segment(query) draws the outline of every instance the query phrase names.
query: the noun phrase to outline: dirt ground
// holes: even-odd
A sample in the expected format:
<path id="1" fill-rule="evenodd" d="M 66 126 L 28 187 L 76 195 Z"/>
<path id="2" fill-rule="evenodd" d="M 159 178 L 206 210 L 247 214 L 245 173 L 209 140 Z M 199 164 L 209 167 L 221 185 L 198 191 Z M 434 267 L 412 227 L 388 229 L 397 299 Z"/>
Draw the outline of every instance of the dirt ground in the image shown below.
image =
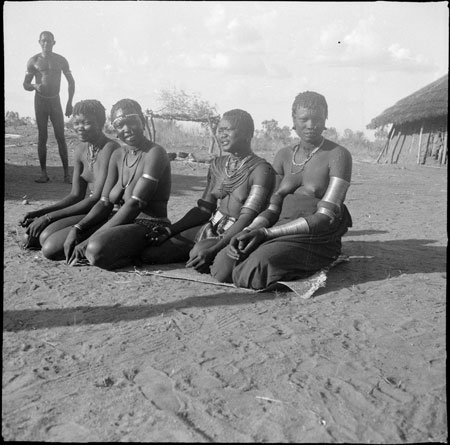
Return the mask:
<path id="1" fill-rule="evenodd" d="M 22 230 L 17 223 L 26 211 L 44 206 L 69 192 L 70 186 L 62 183 L 62 170 L 53 138 L 49 148 L 50 184 L 35 184 L 34 179 L 39 175 L 34 132 L 23 127 L 6 128 L 6 133 L 23 134 L 19 139 L 5 138 L 4 274 L 2 437 L 8 441 L 109 441 L 382 443 L 447 442 L 446 381 L 446 326 L 447 168 L 410 167 L 371 164 L 354 158 L 353 179 L 347 202 L 355 225 L 343 239 L 343 253 L 361 257 L 330 270 L 326 287 L 318 290 L 310 300 L 301 300 L 291 292 L 241 293 L 232 288 L 137 274 L 130 268 L 112 272 L 90 267 L 71 267 L 44 259 L 39 251 L 21 251 L 17 240 Z M 204 185 L 205 165 L 174 161 L 170 219 L 175 220 L 195 203 Z M 74 136 L 69 137 L 69 153 L 73 154 Z M 25 195 L 30 205 L 22 204 Z"/>

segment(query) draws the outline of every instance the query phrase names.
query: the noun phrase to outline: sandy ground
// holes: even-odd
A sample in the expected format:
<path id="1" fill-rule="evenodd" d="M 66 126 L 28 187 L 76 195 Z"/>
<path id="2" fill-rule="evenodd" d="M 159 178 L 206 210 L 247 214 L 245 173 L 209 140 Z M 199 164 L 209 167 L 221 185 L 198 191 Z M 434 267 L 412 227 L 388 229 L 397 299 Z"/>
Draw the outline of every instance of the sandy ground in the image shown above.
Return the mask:
<path id="1" fill-rule="evenodd" d="M 131 268 L 110 272 L 91 267 L 72 267 L 43 259 L 40 252 L 22 251 L 18 244 L 18 221 L 26 211 L 43 206 L 67 193 L 71 187 L 62 183 L 62 171 L 53 139 L 49 149 L 50 184 L 33 183 L 39 172 L 34 134 L 19 128 L 6 128 L 6 133 L 24 133 L 23 138 L 5 140 L 4 281 L 2 434 L 6 441 L 64 441 L 297 442 L 403 443 L 447 441 L 445 311 L 447 224 L 447 169 L 374 165 L 354 158 L 353 182 L 348 194 L 348 205 L 355 224 L 343 241 L 344 254 L 367 257 L 356 259 L 330 270 L 327 282 L 310 300 L 301 300 L 291 292 L 240 293 L 231 288 L 136 274 Z M 175 220 L 196 202 L 203 187 L 206 167 L 174 161 L 170 217 Z M 73 154 L 73 138 L 69 140 L 69 152 Z M 30 204 L 22 204 L 25 194 Z"/>

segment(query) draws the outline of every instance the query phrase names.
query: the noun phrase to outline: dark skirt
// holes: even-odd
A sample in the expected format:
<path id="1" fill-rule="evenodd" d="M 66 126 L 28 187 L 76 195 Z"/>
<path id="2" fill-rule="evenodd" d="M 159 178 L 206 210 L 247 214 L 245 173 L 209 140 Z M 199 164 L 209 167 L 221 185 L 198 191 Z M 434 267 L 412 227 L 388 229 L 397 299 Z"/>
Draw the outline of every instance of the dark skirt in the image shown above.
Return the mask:
<path id="1" fill-rule="evenodd" d="M 236 265 L 232 272 L 232 281 L 236 286 L 255 289 L 263 289 L 279 281 L 288 281 L 307 277 L 325 267 L 329 266 L 341 253 L 341 238 L 353 224 L 347 208 L 343 205 L 342 217 L 333 224 L 328 231 L 317 234 L 305 234 L 284 236 L 267 241 L 262 244 L 242 262 Z"/>

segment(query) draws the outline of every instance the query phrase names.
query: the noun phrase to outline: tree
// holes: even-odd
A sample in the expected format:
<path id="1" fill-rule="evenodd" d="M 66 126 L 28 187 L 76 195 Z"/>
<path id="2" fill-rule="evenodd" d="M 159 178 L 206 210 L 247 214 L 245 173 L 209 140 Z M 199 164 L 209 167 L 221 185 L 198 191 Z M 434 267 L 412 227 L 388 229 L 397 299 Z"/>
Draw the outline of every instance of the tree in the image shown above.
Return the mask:
<path id="1" fill-rule="evenodd" d="M 183 90 L 174 89 L 164 89 L 159 92 L 158 100 L 161 102 L 162 106 L 161 113 L 164 114 L 176 116 L 183 116 L 187 118 L 191 118 L 193 121 L 200 120 L 204 120 L 208 118 L 216 118 L 218 115 L 216 108 L 216 106 L 201 98 L 199 94 L 195 93 L 189 94 Z"/>
<path id="2" fill-rule="evenodd" d="M 374 136 L 377 141 L 381 141 L 383 142 L 387 139 L 388 135 L 388 131 L 385 128 L 385 126 L 382 126 L 377 128 L 374 134 Z"/>
<path id="3" fill-rule="evenodd" d="M 331 127 L 324 130 L 323 135 L 325 138 L 335 142 L 338 142 L 339 138 L 339 135 L 335 127 Z"/>
<path id="4" fill-rule="evenodd" d="M 183 90 L 174 89 L 164 89 L 159 92 L 159 101 L 164 107 L 156 113 L 156 117 L 186 121 L 199 122 L 203 128 L 207 128 L 210 135 L 210 141 L 209 153 L 212 153 L 216 142 L 216 138 L 215 134 L 218 123 L 221 116 L 217 113 L 216 106 L 201 98 L 199 94 L 195 93 L 188 94 Z M 153 134 L 154 139 L 156 136 L 155 128 L 152 120 Z M 147 115 L 151 116 L 155 113 L 146 109 Z"/>
<path id="5" fill-rule="evenodd" d="M 266 120 L 262 122 L 262 135 L 265 139 L 272 140 L 278 140 L 286 142 L 291 139 L 291 131 L 288 126 L 284 126 L 281 129 L 278 125 L 278 121 L 272 119 L 270 120 Z"/>

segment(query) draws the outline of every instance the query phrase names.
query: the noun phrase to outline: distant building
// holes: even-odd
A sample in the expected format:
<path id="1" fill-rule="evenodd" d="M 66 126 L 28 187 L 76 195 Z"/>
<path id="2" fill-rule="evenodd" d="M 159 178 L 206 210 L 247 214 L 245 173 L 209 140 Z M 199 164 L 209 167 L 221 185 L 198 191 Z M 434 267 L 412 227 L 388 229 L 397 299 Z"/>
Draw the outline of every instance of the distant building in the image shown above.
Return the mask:
<path id="1" fill-rule="evenodd" d="M 408 163 L 442 165 L 447 164 L 447 136 L 448 130 L 447 126 L 448 114 L 448 74 L 401 100 L 374 119 L 367 126 L 368 130 L 392 124 L 386 144 L 378 157 L 377 162 L 384 163 Z"/>

